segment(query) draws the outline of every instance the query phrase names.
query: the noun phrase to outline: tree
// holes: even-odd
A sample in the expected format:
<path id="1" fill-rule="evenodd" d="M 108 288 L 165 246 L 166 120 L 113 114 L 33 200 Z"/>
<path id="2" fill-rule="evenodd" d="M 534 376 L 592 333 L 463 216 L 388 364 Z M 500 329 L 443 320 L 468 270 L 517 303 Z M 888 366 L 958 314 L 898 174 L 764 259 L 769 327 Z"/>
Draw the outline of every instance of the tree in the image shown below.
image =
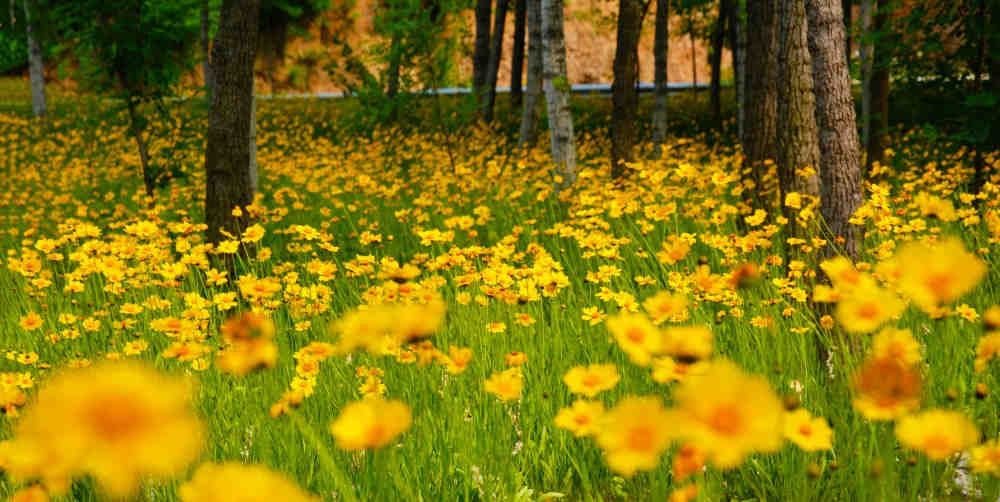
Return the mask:
<path id="1" fill-rule="evenodd" d="M 535 142 L 537 131 L 538 115 L 537 104 L 541 92 L 543 73 L 543 48 L 541 14 L 541 0 L 526 0 L 526 23 L 529 34 L 528 47 L 528 56 L 525 98 L 523 104 L 522 120 L 518 145 L 522 148 Z"/>
<path id="2" fill-rule="evenodd" d="M 874 6 L 874 0 L 861 0 L 860 16 L 861 30 L 860 59 L 860 71 L 862 83 L 862 96 L 861 111 L 862 133 L 861 139 L 863 145 L 867 145 L 870 137 L 871 97 L 874 48 L 872 37 L 872 26 Z"/>
<path id="3" fill-rule="evenodd" d="M 475 10 L 475 34 L 473 58 L 473 74 L 472 87 L 478 104 L 481 108 L 485 107 L 485 101 L 487 97 L 485 93 L 487 83 L 490 53 L 490 38 L 491 4 L 490 0 L 477 0 Z"/>
<path id="4" fill-rule="evenodd" d="M 779 125 L 777 136 L 778 168 L 783 210 L 789 221 L 786 227 L 789 235 L 801 237 L 805 234 L 798 217 L 796 205 L 788 200 L 790 194 L 795 193 L 802 195 L 802 205 L 807 204 L 810 197 L 819 197 L 819 181 L 816 175 L 820 159 L 810 56 L 807 44 L 807 21 L 805 9 L 805 0 L 779 0 L 779 35 L 780 45 L 778 59 L 778 95 L 777 112 Z"/>
<path id="5" fill-rule="evenodd" d="M 711 36 L 711 51 L 709 55 L 710 69 L 710 107 L 712 112 L 713 120 L 717 123 L 721 122 L 721 69 L 722 55 L 728 19 L 728 15 L 732 10 L 730 5 L 734 0 L 719 0 L 718 12 Z"/>
<path id="6" fill-rule="evenodd" d="M 733 83 L 737 112 L 737 138 L 742 144 L 744 137 L 745 126 L 746 84 L 746 47 L 747 43 L 743 4 L 743 0 L 731 0 L 729 4 L 730 10 L 728 17 L 729 35 L 732 54 L 733 78 Z"/>
<path id="7" fill-rule="evenodd" d="M 567 77 L 566 52 L 564 34 L 563 0 L 541 0 L 541 17 L 543 44 L 543 80 L 547 104 L 552 154 L 555 165 L 555 173 L 560 179 L 556 185 L 557 191 L 572 185 L 576 179 L 576 154 L 573 129 L 573 121 L 569 103 L 570 86 Z"/>
<path id="8" fill-rule="evenodd" d="M 656 0 L 656 11 L 654 23 L 654 86 L 653 139 L 656 157 L 660 157 L 662 153 L 662 147 L 666 139 L 667 125 L 667 107 L 669 91 L 668 77 L 669 31 L 670 0 Z"/>
<path id="9" fill-rule="evenodd" d="M 822 181 L 821 213 L 834 238 L 843 238 L 842 249 L 851 259 L 857 260 L 860 247 L 858 226 L 850 225 L 849 220 L 862 203 L 861 163 L 854 105 L 847 59 L 843 57 L 846 41 L 840 3 L 836 0 L 806 0 L 809 52 L 811 57 L 813 81 L 815 85 L 815 114 L 818 127 L 821 164 L 820 176 Z"/>
<path id="10" fill-rule="evenodd" d="M 208 103 L 210 103 L 214 93 L 213 88 L 213 82 L 211 76 L 210 53 L 210 31 L 209 0 L 201 0 L 200 11 L 200 38 L 202 54 L 202 65 L 203 79 L 206 90 Z"/>
<path id="11" fill-rule="evenodd" d="M 873 66 L 869 91 L 870 95 L 870 116 L 865 118 L 870 122 L 867 147 L 867 166 L 869 170 L 875 162 L 881 163 L 885 162 L 884 151 L 887 146 L 890 76 L 890 61 L 888 48 L 886 43 L 879 43 L 875 49 L 872 61 Z M 874 18 L 874 30 L 877 38 L 883 35 L 888 29 L 890 9 L 886 5 L 878 4 Z"/>
<path id="12" fill-rule="evenodd" d="M 250 143 L 253 108 L 253 68 L 257 50 L 259 0 L 224 0 L 220 14 L 220 23 L 212 51 L 212 68 L 217 89 L 210 107 L 205 160 L 206 178 L 205 210 L 208 242 L 217 243 L 225 239 L 224 231 L 234 236 L 247 226 L 249 215 L 245 208 L 253 202 L 250 168 Z M 244 209 L 238 213 L 233 210 L 238 207 Z"/>
<path id="13" fill-rule="evenodd" d="M 483 112 L 484 121 L 488 123 L 492 121 L 496 95 L 496 91 L 500 61 L 502 56 L 503 40 L 505 23 L 508 6 L 508 0 L 497 0 L 492 37 L 488 62 L 489 63 L 487 75 L 486 90 L 487 95 L 486 106 Z"/>
<path id="14" fill-rule="evenodd" d="M 776 159 L 777 109 L 777 57 L 776 0 L 747 0 L 747 67 L 754 70 L 747 72 L 745 119 L 747 126 L 744 130 L 743 146 L 744 154 L 744 185 L 752 196 L 748 199 L 758 208 L 764 199 L 765 161 Z"/>
<path id="15" fill-rule="evenodd" d="M 636 119 L 638 104 L 638 93 L 636 87 L 638 80 L 638 45 L 641 29 L 642 21 L 649 4 L 641 0 L 620 0 L 619 5 L 616 51 L 613 65 L 614 78 L 612 86 L 611 157 L 611 175 L 615 180 L 628 174 L 626 163 L 634 162 L 634 147 L 637 138 Z"/>
<path id="16" fill-rule="evenodd" d="M 44 68 L 42 49 L 38 37 L 37 30 L 32 18 L 35 7 L 31 0 L 24 0 L 25 19 L 28 51 L 30 82 L 33 114 L 37 117 L 43 117 L 47 114 Z"/>
<path id="17" fill-rule="evenodd" d="M 523 73 L 525 52 L 526 18 L 526 0 L 515 0 L 514 38 L 513 43 L 511 63 L 510 97 L 512 106 L 516 107 L 522 105 L 523 95 Z"/>

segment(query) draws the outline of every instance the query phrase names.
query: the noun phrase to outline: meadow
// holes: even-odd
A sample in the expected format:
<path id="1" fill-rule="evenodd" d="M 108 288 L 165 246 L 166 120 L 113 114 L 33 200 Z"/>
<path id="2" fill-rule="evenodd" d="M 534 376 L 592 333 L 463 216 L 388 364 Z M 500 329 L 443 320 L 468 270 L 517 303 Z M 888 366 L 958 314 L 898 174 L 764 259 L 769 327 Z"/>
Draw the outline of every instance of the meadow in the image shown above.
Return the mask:
<path id="1" fill-rule="evenodd" d="M 865 203 L 854 219 L 866 231 L 859 263 L 830 259 L 824 239 L 787 240 L 779 202 L 809 219 L 817 202 L 760 195 L 753 208 L 742 201 L 740 154 L 729 123 L 722 133 L 697 123 L 705 105 L 677 95 L 671 107 L 671 138 L 658 160 L 646 143 L 634 175 L 624 183 L 609 182 L 605 100 L 577 100 L 580 180 L 570 189 L 554 193 L 544 135 L 533 149 L 517 150 L 511 124 L 434 127 L 433 112 L 421 123 L 357 134 L 349 130 L 350 103 L 261 99 L 258 112 L 259 197 L 248 210 L 256 223 L 215 250 L 204 244 L 203 105 L 183 104 L 157 125 L 150 152 L 163 181 L 151 200 L 144 194 L 136 150 L 119 111 L 102 101 L 60 100 L 46 123 L 32 121 L 26 102 L 0 101 L 0 323 L 2 426 L 0 497 L 17 500 L 237 500 L 204 496 L 213 481 L 252 500 L 299 500 L 285 484 L 242 478 L 198 465 L 229 462 L 263 465 L 320 500 L 654 500 L 755 501 L 996 500 L 1000 495 L 1000 421 L 995 356 L 1000 347 L 996 257 L 1000 220 L 995 184 L 969 195 L 970 162 L 960 146 L 907 129 L 893 135 L 891 164 L 878 167 L 865 182 Z M 128 387 L 132 402 L 101 401 L 102 405 L 162 409 L 190 394 L 191 418 L 146 416 L 101 427 L 136 429 L 132 442 L 86 443 L 87 416 L 73 416 L 115 385 Z"/>

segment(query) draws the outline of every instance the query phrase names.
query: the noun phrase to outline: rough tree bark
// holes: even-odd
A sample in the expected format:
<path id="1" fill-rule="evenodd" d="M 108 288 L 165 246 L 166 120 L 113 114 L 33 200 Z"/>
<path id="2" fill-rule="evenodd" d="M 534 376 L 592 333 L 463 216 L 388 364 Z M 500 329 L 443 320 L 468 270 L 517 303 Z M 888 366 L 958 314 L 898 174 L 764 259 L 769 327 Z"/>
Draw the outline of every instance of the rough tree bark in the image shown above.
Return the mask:
<path id="1" fill-rule="evenodd" d="M 658 158 L 662 156 L 662 149 L 666 139 L 667 127 L 667 107 L 669 91 L 668 80 L 669 22 L 669 6 L 670 0 L 657 0 L 654 24 L 654 92 L 653 129 L 654 155 Z"/>
<path id="2" fill-rule="evenodd" d="M 556 192 L 569 186 L 576 181 L 576 156 L 572 117 L 569 102 L 570 88 L 567 77 L 566 50 L 565 46 L 563 0 L 541 0 L 541 16 L 543 43 L 543 80 L 547 104 L 552 154 L 555 165 L 555 174 L 562 178 L 556 184 Z"/>
<path id="3" fill-rule="evenodd" d="M 638 104 L 638 94 L 636 86 L 638 79 L 638 45 L 643 17 L 648 4 L 640 0 L 620 0 L 618 18 L 616 51 L 613 66 L 614 79 L 612 86 L 612 119 L 610 127 L 611 137 L 611 175 L 614 180 L 627 175 L 628 168 L 626 164 L 634 161 L 634 148 L 637 136 L 636 119 Z"/>
<path id="4" fill-rule="evenodd" d="M 733 83 L 737 112 L 737 127 L 738 139 L 742 144 L 744 136 L 745 122 L 746 58 L 746 31 L 741 4 L 740 0 L 734 0 L 729 2 L 730 11 L 728 16 L 730 45 L 732 49 Z"/>
<path id="5" fill-rule="evenodd" d="M 845 41 L 844 50 L 847 66 L 849 70 L 852 58 L 852 41 L 853 19 L 853 4 L 852 0 L 841 0 L 841 7 L 843 14 L 844 37 Z"/>
<path id="6" fill-rule="evenodd" d="M 845 254 L 853 260 L 858 260 L 860 248 L 859 228 L 849 223 L 850 218 L 862 203 L 861 163 L 855 113 L 847 58 L 843 57 L 846 40 L 842 15 L 842 4 L 836 0 L 806 0 L 809 37 L 809 52 L 811 57 L 813 81 L 815 86 L 815 114 L 818 127 L 821 164 L 820 175 L 822 181 L 821 212 L 832 236 L 844 239 L 840 246 Z"/>
<path id="7" fill-rule="evenodd" d="M 712 113 L 713 120 L 717 123 L 721 123 L 721 70 L 722 54 L 725 38 L 727 19 L 728 14 L 731 10 L 729 4 L 733 0 L 720 0 L 716 22 L 711 37 L 711 51 L 709 55 L 710 71 L 710 106 Z"/>
<path id="8" fill-rule="evenodd" d="M 251 163 L 250 143 L 254 100 L 254 80 L 253 69 L 257 46 L 260 0 L 224 0 L 220 11 L 220 23 L 212 51 L 213 72 L 217 86 L 210 108 L 205 161 L 206 178 L 205 210 L 208 242 L 217 243 L 225 239 L 224 232 L 236 235 L 247 225 L 249 217 L 245 208 L 239 216 L 232 214 L 235 207 L 243 208 L 253 202 L 250 167 Z"/>
<path id="9" fill-rule="evenodd" d="M 543 74 L 543 47 L 541 13 L 541 0 L 526 0 L 526 17 L 527 31 L 529 32 L 526 89 L 519 140 L 518 145 L 522 148 L 530 144 L 534 144 L 537 136 L 538 122 L 538 101 L 541 93 Z"/>
<path id="10" fill-rule="evenodd" d="M 776 0 L 747 0 L 747 49 L 746 66 L 754 70 L 747 72 L 745 118 L 746 127 L 744 131 L 743 145 L 744 155 L 743 176 L 744 185 L 748 190 L 745 199 L 756 207 L 764 206 L 765 160 L 776 160 L 777 104 L 777 57 Z"/>
<path id="11" fill-rule="evenodd" d="M 786 226 L 789 236 L 805 236 L 805 230 L 797 220 L 798 209 L 787 204 L 787 196 L 792 192 L 815 197 L 819 196 L 819 179 L 815 174 L 807 175 L 801 171 L 806 168 L 819 169 L 820 157 L 814 100 L 812 71 L 807 43 L 807 23 L 804 0 L 779 0 L 779 35 L 780 45 L 778 59 L 778 127 L 777 131 L 778 167 L 783 215 L 790 220 Z"/>
<path id="12" fill-rule="evenodd" d="M 209 37 L 210 25 L 208 0 L 202 0 L 200 7 L 200 38 L 202 53 L 202 67 L 204 84 L 206 89 L 207 97 L 207 101 L 211 104 L 212 96 L 214 92 L 213 82 L 211 76 L 210 51 L 210 39 Z"/>
<path id="13" fill-rule="evenodd" d="M 32 19 L 33 2 L 29 0 L 24 0 L 25 20 L 28 51 L 30 82 L 33 114 L 37 117 L 46 116 L 47 110 L 45 87 L 44 66 L 42 49 L 36 33 L 36 27 Z"/>
<path id="14" fill-rule="evenodd" d="M 884 44 L 880 44 L 883 46 L 874 51 L 870 93 L 871 115 L 869 119 L 870 127 L 867 148 L 867 168 L 869 171 L 874 162 L 884 163 L 884 151 L 887 145 L 890 79 L 887 52 Z M 888 28 L 889 18 L 889 7 L 880 4 L 874 16 L 874 30 L 880 34 Z"/>
<path id="15" fill-rule="evenodd" d="M 477 0 L 475 10 L 475 34 L 473 58 L 473 77 L 472 86 L 477 102 L 481 110 L 485 107 L 487 97 L 485 92 L 488 74 L 490 54 L 490 42 L 491 0 Z"/>
<path id="16" fill-rule="evenodd" d="M 859 14 L 861 27 L 860 58 L 861 66 L 860 70 L 862 82 L 862 96 L 861 111 L 862 133 L 861 140 L 863 145 L 867 145 L 870 137 L 871 119 L 871 87 L 874 56 L 872 39 L 872 26 L 874 7 L 874 0 L 862 0 Z"/>
<path id="17" fill-rule="evenodd" d="M 510 96 L 512 107 L 516 107 L 522 105 L 523 95 L 523 73 L 525 53 L 526 19 L 526 0 L 515 0 L 514 39 L 513 41 L 510 88 Z"/>
<path id="18" fill-rule="evenodd" d="M 497 0 L 489 59 L 489 63 L 487 75 L 487 99 L 486 106 L 483 117 L 486 123 L 491 122 L 493 118 L 500 61 L 502 57 L 504 30 L 508 7 L 508 0 Z"/>

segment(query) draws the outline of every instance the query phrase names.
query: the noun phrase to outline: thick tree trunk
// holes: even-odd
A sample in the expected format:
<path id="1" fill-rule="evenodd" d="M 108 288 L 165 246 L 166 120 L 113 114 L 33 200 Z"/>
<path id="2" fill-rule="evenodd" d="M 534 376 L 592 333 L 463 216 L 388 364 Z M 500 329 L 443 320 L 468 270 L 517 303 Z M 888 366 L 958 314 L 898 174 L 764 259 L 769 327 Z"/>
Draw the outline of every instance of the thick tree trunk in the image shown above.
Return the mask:
<path id="1" fill-rule="evenodd" d="M 33 114 L 37 117 L 44 117 L 47 112 L 43 55 L 40 43 L 37 36 L 36 27 L 32 19 L 33 2 L 29 0 L 24 0 L 25 20 L 28 51 L 30 82 Z"/>
<path id="2" fill-rule="evenodd" d="M 738 0 L 731 0 L 729 4 L 728 22 L 730 43 L 732 50 L 733 82 L 734 92 L 737 109 L 737 127 L 738 139 L 742 145 L 744 135 L 745 121 L 745 109 L 746 65 L 746 30 L 741 6 L 742 2 Z"/>
<path id="3" fill-rule="evenodd" d="M 778 72 L 777 61 L 778 45 L 776 21 L 776 0 L 747 0 L 747 55 L 746 67 L 753 70 L 747 72 L 745 118 L 746 127 L 743 140 L 744 160 L 743 173 L 745 186 L 748 190 L 744 198 L 755 207 L 762 207 L 765 199 L 765 161 L 777 159 L 776 139 L 777 129 L 777 84 Z"/>
<path id="4" fill-rule="evenodd" d="M 653 139 L 655 150 L 655 155 L 658 159 L 662 154 L 662 147 L 666 140 L 667 126 L 667 107 L 669 91 L 668 80 L 669 22 L 669 6 L 670 0 L 657 0 L 654 27 L 654 83 L 655 89 L 653 117 Z"/>
<path id="5" fill-rule="evenodd" d="M 620 0 L 619 5 L 616 52 L 613 64 L 614 80 L 612 86 L 612 119 L 610 127 L 611 137 L 611 175 L 615 180 L 628 174 L 626 163 L 634 162 L 634 146 L 637 138 L 636 121 L 638 102 L 638 93 L 636 87 L 638 80 L 638 45 L 643 15 L 646 5 L 640 0 Z"/>
<path id="6" fill-rule="evenodd" d="M 822 180 L 821 209 L 825 221 L 835 240 L 844 239 L 840 246 L 844 253 L 853 260 L 858 260 L 860 248 L 859 228 L 848 221 L 862 203 L 861 162 L 850 76 L 843 48 L 846 41 L 841 13 L 842 5 L 836 0 L 806 0 L 809 34 L 809 50 L 812 62 L 812 73 L 815 86 L 815 114 L 818 127 L 821 162 L 820 175 Z"/>
<path id="7" fill-rule="evenodd" d="M 221 8 L 220 23 L 212 52 L 213 72 L 217 87 L 210 109 L 205 161 L 206 175 L 206 189 L 205 210 L 208 242 L 217 243 L 226 238 L 223 231 L 236 236 L 246 227 L 249 217 L 245 207 L 253 202 L 253 194 L 251 172 L 251 145 L 254 102 L 254 78 L 253 69 L 257 46 L 260 0 L 224 0 Z M 243 209 L 239 216 L 233 215 L 236 207 Z"/>
<path id="8" fill-rule="evenodd" d="M 721 70 L 722 54 L 724 43 L 724 38 L 726 31 L 727 16 L 730 10 L 729 3 L 733 0 L 720 0 L 716 23 L 713 29 L 711 40 L 711 51 L 709 55 L 710 71 L 710 107 L 712 112 L 713 120 L 717 123 L 721 123 Z"/>
<path id="9" fill-rule="evenodd" d="M 514 40 L 513 40 L 510 88 L 510 96 L 512 108 L 522 105 L 523 93 L 523 72 L 525 55 L 526 19 L 526 0 L 515 0 Z"/>
<path id="10" fill-rule="evenodd" d="M 544 43 L 543 50 L 543 80 L 547 104 L 552 154 L 555 166 L 555 173 L 560 179 L 556 184 L 557 191 L 572 185 L 576 179 L 576 154 L 573 127 L 573 120 L 569 103 L 570 86 L 568 82 L 564 30 L 564 7 L 563 0 L 542 0 L 541 7 L 542 34 Z"/>
<path id="11" fill-rule="evenodd" d="M 812 71 L 807 41 L 807 23 L 804 0 L 779 0 L 779 21 L 780 45 L 778 61 L 778 132 L 777 136 L 779 181 L 781 190 L 783 212 L 789 221 L 786 227 L 789 236 L 805 237 L 805 230 L 797 219 L 798 209 L 787 204 L 787 196 L 794 192 L 808 196 L 819 197 L 819 179 L 815 173 L 806 175 L 803 170 L 809 168 L 819 170 L 820 158 L 814 100 Z M 808 203 L 808 198 L 803 197 L 803 204 Z"/>
<path id="12" fill-rule="evenodd" d="M 502 55 L 505 22 L 508 8 L 508 0 L 497 0 L 489 59 L 489 64 L 487 78 L 487 100 L 486 107 L 484 111 L 484 121 L 488 123 L 493 119 L 499 68 Z"/>
<path id="13" fill-rule="evenodd" d="M 490 30 L 492 5 L 490 0 L 477 0 L 475 10 L 475 34 L 473 58 L 473 76 L 472 87 L 476 97 L 477 103 L 480 108 L 479 113 L 481 114 L 486 104 L 486 88 L 489 69 L 490 53 Z"/>
<path id="14" fill-rule="evenodd" d="M 853 19 L 853 4 L 852 0 L 841 0 L 841 6 L 843 18 L 844 34 L 845 41 L 844 50 L 848 70 L 849 72 L 852 58 L 852 41 Z"/>
<path id="15" fill-rule="evenodd" d="M 543 48 L 540 0 L 526 0 L 526 22 L 529 35 L 526 87 L 519 141 L 518 145 L 522 148 L 535 142 L 538 128 L 538 101 L 541 93 L 543 68 Z"/>
<path id="16" fill-rule="evenodd" d="M 541 13 L 541 0 L 526 0 L 526 19 L 527 29 L 529 33 L 526 87 L 519 141 L 518 145 L 522 148 L 530 144 L 534 144 L 537 136 L 538 122 L 538 103 L 542 88 L 543 72 L 543 47 Z"/>
<path id="17" fill-rule="evenodd" d="M 860 54 L 862 89 L 861 115 L 862 129 L 861 143 L 867 146 L 870 137 L 871 121 L 871 87 L 874 57 L 872 38 L 872 26 L 875 0 L 861 0 L 860 18 L 861 30 Z"/>
<path id="18" fill-rule="evenodd" d="M 867 170 L 876 162 L 884 163 L 884 152 L 887 145 L 890 79 L 886 43 L 874 51 L 872 78 L 870 94 L 871 106 L 870 128 L 867 149 Z M 889 16 L 889 7 L 880 4 L 875 14 L 874 25 L 874 30 L 881 33 L 888 28 Z"/>
<path id="19" fill-rule="evenodd" d="M 206 89 L 207 97 L 207 101 L 211 103 L 214 90 L 211 71 L 210 54 L 210 39 L 209 37 L 210 25 L 208 0 L 202 0 L 200 11 L 200 38 L 202 53 L 202 67 L 204 84 Z"/>

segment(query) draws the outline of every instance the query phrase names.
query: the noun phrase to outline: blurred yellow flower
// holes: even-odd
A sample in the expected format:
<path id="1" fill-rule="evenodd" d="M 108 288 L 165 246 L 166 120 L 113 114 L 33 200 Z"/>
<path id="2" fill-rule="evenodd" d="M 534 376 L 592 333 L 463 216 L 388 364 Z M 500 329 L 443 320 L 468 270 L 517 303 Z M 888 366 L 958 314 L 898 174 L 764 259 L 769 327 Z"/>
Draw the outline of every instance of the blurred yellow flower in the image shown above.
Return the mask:
<path id="1" fill-rule="evenodd" d="M 956 453 L 975 445 L 979 438 L 979 432 L 976 426 L 963 414 L 956 411 L 934 409 L 914 415 L 907 416 L 900 419 L 895 428 L 895 433 L 901 444 L 908 448 L 920 451 L 933 460 L 944 460 Z"/>
<path id="2" fill-rule="evenodd" d="M 622 399 L 615 407 L 604 414 L 596 436 L 597 443 L 604 452 L 606 461 L 612 470 L 626 477 L 630 477 L 638 471 L 647 471 L 655 469 L 662 455 L 670 445 L 675 436 L 672 430 L 674 426 L 671 416 L 664 407 L 660 398 L 654 396 L 640 397 L 630 396 Z"/>
<path id="3" fill-rule="evenodd" d="M 817 451 L 830 450 L 832 446 L 832 432 L 826 419 L 821 417 L 813 417 L 808 410 L 800 408 L 790 412 L 786 412 L 784 420 L 784 436 L 804 451 Z"/>
<path id="4" fill-rule="evenodd" d="M 572 368 L 564 375 L 563 380 L 571 392 L 577 394 L 581 394 L 587 397 L 594 397 L 600 392 L 614 388 L 620 379 L 616 366 L 612 364 L 593 364 L 588 366 L 577 366 Z"/>
<path id="5" fill-rule="evenodd" d="M 602 403 L 598 401 L 588 401 L 580 399 L 575 401 L 570 407 L 560 409 L 554 420 L 556 426 L 563 429 L 570 431 L 577 437 L 581 437 L 593 435 L 597 432 L 600 421 L 605 411 Z"/>
<path id="6" fill-rule="evenodd" d="M 410 407 L 401 401 L 386 400 L 378 396 L 349 404 L 342 410 L 337 418 L 331 425 L 330 429 L 337 442 L 338 447 L 345 450 L 360 450 L 381 448 L 389 444 L 398 436 L 410 428 L 412 421 Z"/>
<path id="7" fill-rule="evenodd" d="M 283 475 L 259 465 L 248 465 L 235 462 L 222 463 L 224 464 L 207 463 L 200 466 L 190 480 L 179 487 L 178 492 L 181 502 L 320 502 L 320 499 L 305 492 Z"/>

